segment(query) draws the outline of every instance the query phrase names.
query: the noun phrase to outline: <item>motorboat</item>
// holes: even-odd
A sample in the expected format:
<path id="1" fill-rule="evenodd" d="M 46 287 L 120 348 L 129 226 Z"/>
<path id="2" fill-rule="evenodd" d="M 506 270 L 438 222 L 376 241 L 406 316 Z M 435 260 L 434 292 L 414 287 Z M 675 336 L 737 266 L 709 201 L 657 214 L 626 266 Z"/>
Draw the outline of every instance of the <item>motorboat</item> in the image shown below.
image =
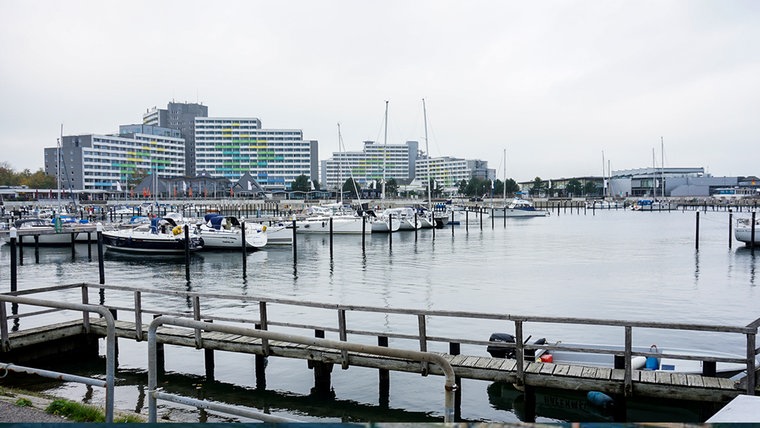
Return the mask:
<path id="1" fill-rule="evenodd" d="M 457 225 L 468 223 L 466 224 L 478 224 L 487 222 L 490 218 L 490 214 L 486 210 L 482 208 L 478 211 L 471 211 L 464 207 L 460 206 L 452 206 L 449 216 L 451 220 L 448 222 Z"/>
<path id="2" fill-rule="evenodd" d="M 37 244 L 40 245 L 53 246 L 70 245 L 73 238 L 74 240 L 79 232 L 72 227 L 72 223 L 64 223 L 58 215 L 54 219 L 38 218 L 23 218 L 15 221 L 14 226 L 20 234 L 19 236 L 23 235 L 26 238 L 18 241 L 24 245 L 35 245 L 35 240 L 32 235 L 38 235 Z"/>
<path id="3" fill-rule="evenodd" d="M 752 230 L 752 217 L 742 217 L 736 219 L 736 224 L 734 230 L 734 237 L 748 246 L 756 246 L 760 245 L 760 218 L 756 218 L 754 226 L 755 232 L 754 240 L 753 241 Z"/>
<path id="4" fill-rule="evenodd" d="M 293 241 L 293 235 L 292 228 L 288 228 L 285 224 L 281 223 L 274 223 L 266 226 L 267 242 L 266 246 L 281 245 L 292 245 Z M 246 225 L 251 224 L 251 223 L 246 222 Z"/>
<path id="5" fill-rule="evenodd" d="M 410 207 L 398 207 L 394 208 L 385 209 L 384 213 L 391 215 L 395 218 L 397 217 L 399 221 L 399 230 L 416 230 L 422 228 L 422 223 L 415 209 Z"/>
<path id="6" fill-rule="evenodd" d="M 724 352 L 669 348 L 652 345 L 648 347 L 632 346 L 631 369 L 636 370 L 672 372 L 720 377 L 731 377 L 746 370 L 746 364 L 730 362 L 704 362 L 698 357 L 744 359 L 746 356 Z M 617 345 L 600 345 L 557 342 L 552 343 L 543 338 L 530 342 L 531 350 L 525 350 L 526 360 L 547 363 L 622 369 L 625 368 L 624 347 Z M 515 346 L 507 347 L 499 344 L 515 344 L 515 337 L 507 333 L 495 333 L 488 339 L 495 344 L 487 346 L 487 351 L 493 358 L 515 358 Z M 539 345 L 560 346 L 564 349 L 543 349 Z M 755 362 L 755 366 L 760 368 L 760 356 Z M 585 351 L 572 351 L 573 348 Z M 600 350 L 599 354 L 592 350 Z M 665 354 L 669 357 L 659 357 Z"/>
<path id="7" fill-rule="evenodd" d="M 494 208 L 493 213 L 494 217 L 500 218 L 507 217 L 541 217 L 546 216 L 550 213 L 545 210 L 536 209 L 531 201 L 521 198 L 514 198 L 503 207 L 499 208 Z"/>
<path id="8" fill-rule="evenodd" d="M 203 240 L 203 249 L 234 250 L 241 250 L 243 247 L 243 240 L 245 240 L 245 246 L 246 250 L 252 250 L 263 248 L 267 243 L 268 238 L 267 233 L 267 226 L 257 223 L 245 223 L 245 237 L 243 237 L 243 228 L 239 220 L 233 216 L 225 216 L 217 214 L 206 214 L 204 217 L 205 223 L 201 224 L 198 228 L 200 235 Z"/>
<path id="9" fill-rule="evenodd" d="M 617 209 L 621 207 L 620 203 L 616 201 L 600 200 L 590 200 L 585 202 L 588 209 L 595 209 L 606 210 Z"/>
<path id="10" fill-rule="evenodd" d="M 176 220 L 177 216 L 153 217 L 150 224 L 142 224 L 133 228 L 109 230 L 102 233 L 104 245 L 108 250 L 128 253 L 147 254 L 183 254 L 186 249 L 184 227 L 189 227 L 189 241 L 187 246 L 190 252 L 200 250 L 203 246 L 203 240 L 198 234 L 195 228 L 187 224 L 181 225 Z"/>

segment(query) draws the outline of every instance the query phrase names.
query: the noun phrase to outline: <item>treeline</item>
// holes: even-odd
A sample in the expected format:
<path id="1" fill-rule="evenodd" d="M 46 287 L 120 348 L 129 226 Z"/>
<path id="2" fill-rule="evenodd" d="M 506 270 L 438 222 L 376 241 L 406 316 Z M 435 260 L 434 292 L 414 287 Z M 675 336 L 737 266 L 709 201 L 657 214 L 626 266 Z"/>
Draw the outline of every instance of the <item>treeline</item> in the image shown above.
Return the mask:
<path id="1" fill-rule="evenodd" d="M 35 189 L 54 189 L 58 186 L 54 177 L 46 175 L 42 168 L 38 169 L 35 173 L 27 169 L 17 173 L 8 162 L 0 162 L 0 186 L 26 186 Z"/>

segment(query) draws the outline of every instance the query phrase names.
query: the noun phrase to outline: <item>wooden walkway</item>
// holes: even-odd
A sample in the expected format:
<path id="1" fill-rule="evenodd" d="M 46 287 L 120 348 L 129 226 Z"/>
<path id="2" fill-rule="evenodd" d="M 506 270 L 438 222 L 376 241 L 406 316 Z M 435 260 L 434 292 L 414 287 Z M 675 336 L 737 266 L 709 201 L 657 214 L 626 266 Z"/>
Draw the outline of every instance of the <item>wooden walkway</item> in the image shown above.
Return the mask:
<path id="1" fill-rule="evenodd" d="M 633 395 L 650 397 L 714 402 L 725 402 L 746 392 L 738 382 L 723 378 L 687 374 L 632 370 Z M 560 389 L 601 391 L 613 395 L 624 395 L 624 370 L 525 361 L 524 386 Z M 519 382 L 516 360 L 467 355 L 440 354 L 450 362 L 459 378 L 506 382 L 515 384 Z M 23 348 L 47 344 L 52 341 L 76 338 L 86 334 L 82 320 L 34 328 L 9 334 L 11 352 L 23 352 Z M 276 341 L 268 341 L 269 357 L 293 358 L 329 364 L 344 364 L 342 351 Z M 202 332 L 202 349 L 265 355 L 261 339 L 214 332 Z M 421 363 L 403 359 L 348 352 L 347 366 L 358 366 L 385 370 L 418 373 L 422 372 Z M 172 327 L 159 327 L 157 339 L 158 343 L 197 348 L 195 332 L 191 329 Z M 136 340 L 138 335 L 134 323 L 126 321 L 116 321 L 116 334 L 118 338 Z M 90 334 L 99 337 L 106 337 L 106 324 L 102 319 L 90 318 Z M 430 374 L 442 375 L 442 371 L 432 364 L 428 369 Z M 143 328 L 142 338 L 147 338 L 147 328 Z"/>

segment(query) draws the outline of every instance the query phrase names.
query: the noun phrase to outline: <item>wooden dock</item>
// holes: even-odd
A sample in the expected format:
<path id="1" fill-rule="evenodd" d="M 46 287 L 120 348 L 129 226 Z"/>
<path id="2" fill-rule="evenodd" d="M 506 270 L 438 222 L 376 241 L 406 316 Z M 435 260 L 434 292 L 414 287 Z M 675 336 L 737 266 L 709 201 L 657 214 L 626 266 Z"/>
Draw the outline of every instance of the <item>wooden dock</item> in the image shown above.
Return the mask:
<path id="1" fill-rule="evenodd" d="M 83 305 L 88 303 L 90 294 L 102 289 L 109 295 L 126 292 L 133 304 L 126 307 L 123 302 L 106 305 L 116 316 L 115 334 L 120 340 L 147 340 L 149 326 L 141 320 L 161 315 L 238 324 L 261 330 L 301 329 L 303 337 L 325 337 L 325 333 L 336 335 L 342 341 L 365 343 L 370 337 L 380 345 L 388 346 L 388 338 L 394 339 L 394 347 L 419 351 L 428 352 L 428 345 L 448 343 L 450 352 L 435 352 L 451 364 L 457 378 L 505 382 L 515 385 L 529 393 L 536 388 L 564 390 L 601 391 L 612 397 L 623 406 L 628 397 L 644 397 L 723 403 L 743 394 L 758 394 L 757 373 L 753 371 L 742 382 L 718 377 L 661 371 L 631 370 L 630 357 L 643 354 L 630 351 L 630 334 L 634 328 L 701 331 L 746 335 L 748 358 L 755 359 L 760 351 L 754 342 L 760 323 L 760 319 L 744 327 L 648 323 L 582 319 L 566 319 L 509 315 L 346 306 L 281 299 L 267 299 L 248 296 L 216 295 L 143 289 L 131 287 L 90 284 L 71 284 L 8 294 L 37 298 L 57 292 L 81 290 Z M 331 367 L 340 364 L 345 370 L 353 366 L 378 369 L 381 374 L 393 371 L 438 375 L 444 374 L 439 366 L 409 359 L 383 356 L 260 338 L 180 327 L 162 326 L 157 329 L 157 343 L 205 350 L 207 377 L 213 378 L 213 351 L 224 351 L 256 355 L 256 382 L 265 385 L 265 358 L 279 357 L 305 360 L 314 373 L 315 389 L 329 392 Z M 622 326 L 626 334 L 626 367 L 618 369 L 537 362 L 524 354 L 531 348 L 552 348 L 560 345 L 526 345 L 522 339 L 524 325 L 531 322 L 598 326 L 603 325 Z M 0 295 L 2 338 L 0 361 L 28 364 L 35 359 L 71 351 L 97 353 L 97 339 L 107 336 L 107 325 L 102 318 L 87 317 L 24 329 L 20 328 L 25 317 L 51 314 L 52 309 L 21 311 L 17 308 L 7 311 L 8 302 Z M 517 336 L 515 359 L 492 358 L 482 355 L 490 342 L 460 337 L 434 336 L 428 332 L 427 319 L 447 317 L 460 321 L 470 319 L 505 321 L 514 323 Z M 346 313 L 390 314 L 416 317 L 416 331 L 383 332 L 349 328 Z M 267 316 L 272 306 L 282 306 L 337 311 L 337 326 L 299 323 Z M 201 312 L 201 299 L 243 301 L 258 312 L 256 319 L 238 319 Z M 158 295 L 166 298 L 179 297 L 191 303 L 193 309 L 183 313 L 143 307 L 144 295 Z M 458 352 L 462 343 L 482 354 Z M 722 361 L 721 357 L 699 357 L 704 361 Z M 159 365 L 162 372 L 164 356 L 160 351 Z M 10 332 L 8 322 L 15 323 Z"/>

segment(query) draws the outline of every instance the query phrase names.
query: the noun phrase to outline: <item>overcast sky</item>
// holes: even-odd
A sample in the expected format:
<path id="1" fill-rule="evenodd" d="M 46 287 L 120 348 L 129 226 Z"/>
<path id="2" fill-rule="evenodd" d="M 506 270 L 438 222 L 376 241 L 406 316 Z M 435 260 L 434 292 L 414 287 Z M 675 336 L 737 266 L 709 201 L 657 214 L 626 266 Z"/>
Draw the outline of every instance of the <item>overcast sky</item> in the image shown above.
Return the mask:
<path id="1" fill-rule="evenodd" d="M 147 108 L 165 108 L 168 101 L 204 103 L 212 116 L 259 117 L 264 128 L 301 128 L 305 139 L 318 139 L 321 160 L 338 151 L 337 125 L 339 121 L 346 150 L 359 151 L 364 140 L 383 141 L 384 101 L 389 100 L 388 143 L 418 140 L 425 151 L 422 99 L 426 98 L 430 155 L 487 160 L 500 179 L 504 177 L 503 149 L 507 149 L 506 175 L 519 181 L 602 174 L 602 152 L 614 170 L 660 165 L 663 138 L 665 167 L 704 167 L 714 176 L 759 175 L 760 167 L 760 0 L 546 1 L 266 1 L 0 1 L 0 158 L 17 170 L 42 168 L 44 147 L 55 147 L 62 123 L 65 134 L 114 133 L 120 124 L 139 123 Z"/>

